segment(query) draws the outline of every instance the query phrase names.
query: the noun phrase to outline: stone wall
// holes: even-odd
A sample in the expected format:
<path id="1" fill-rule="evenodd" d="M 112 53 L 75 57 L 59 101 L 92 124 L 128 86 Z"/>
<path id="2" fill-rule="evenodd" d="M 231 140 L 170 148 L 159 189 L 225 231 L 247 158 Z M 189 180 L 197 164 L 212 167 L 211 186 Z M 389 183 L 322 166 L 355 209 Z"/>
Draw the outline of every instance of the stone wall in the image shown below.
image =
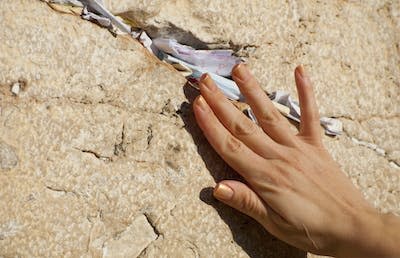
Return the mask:
<path id="1" fill-rule="evenodd" d="M 214 200 L 211 196 L 211 188 L 219 179 L 236 177 L 235 173 L 218 157 L 205 140 L 195 123 L 189 103 L 197 93 L 185 84 L 185 78 L 146 52 L 141 45 L 128 37 L 116 36 L 76 15 L 56 12 L 40 0 L 1 0 L 0 5 L 0 181 L 0 257 L 45 257 L 290 257 L 305 257 L 305 253 L 283 243 L 271 236 L 251 219 Z M 185 43 L 204 48 L 231 47 L 243 55 L 266 90 L 284 89 L 295 95 L 293 69 L 299 63 L 305 64 L 313 79 L 322 115 L 338 117 L 344 124 L 344 135 L 334 138 L 324 137 L 326 146 L 353 181 L 380 211 L 400 213 L 400 141 L 399 137 L 400 65 L 399 51 L 400 33 L 399 1 L 266 1 L 205 1 L 183 0 L 167 1 L 111 0 L 106 3 L 110 9 L 149 31 L 151 35 L 172 35 Z"/>

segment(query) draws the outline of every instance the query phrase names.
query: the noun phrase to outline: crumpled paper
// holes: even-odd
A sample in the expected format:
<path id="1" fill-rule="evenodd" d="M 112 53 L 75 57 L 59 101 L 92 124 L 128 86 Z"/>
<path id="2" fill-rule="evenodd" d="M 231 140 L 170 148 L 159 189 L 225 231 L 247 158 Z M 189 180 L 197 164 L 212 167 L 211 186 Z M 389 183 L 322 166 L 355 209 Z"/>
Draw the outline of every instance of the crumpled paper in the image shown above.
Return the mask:
<path id="1" fill-rule="evenodd" d="M 231 80 L 209 71 L 207 69 L 196 66 L 174 57 L 164 53 L 161 53 L 160 58 L 165 61 L 172 64 L 177 63 L 184 67 L 185 67 L 191 71 L 190 78 L 196 81 L 200 79 L 203 74 L 208 73 L 211 78 L 212 78 L 218 87 L 228 99 L 243 101 L 244 98 L 235 82 Z"/>
<path id="2" fill-rule="evenodd" d="M 239 57 L 233 56 L 234 52 L 231 50 L 197 50 L 189 46 L 184 45 L 180 44 L 174 39 L 157 38 L 153 40 L 153 44 L 160 50 L 177 58 L 209 72 L 217 75 L 226 77 L 231 76 L 231 72 L 234 66 L 239 63 L 244 61 Z"/>
<path id="3" fill-rule="evenodd" d="M 139 36 L 138 39 L 141 43 L 148 51 L 156 56 L 158 56 L 160 50 L 153 44 L 153 40 L 149 37 L 145 31 L 142 31 Z"/>
<path id="4" fill-rule="evenodd" d="M 81 17 L 86 20 L 91 21 L 96 21 L 100 26 L 105 27 L 113 30 L 111 20 L 101 15 L 99 15 L 90 11 L 89 11 L 87 6 L 85 6 L 82 11 Z"/>
<path id="5" fill-rule="evenodd" d="M 283 91 L 275 91 L 270 96 L 271 100 L 279 103 L 288 107 L 289 107 L 290 111 L 286 116 L 291 119 L 295 121 L 300 122 L 300 118 L 301 116 L 299 103 L 291 98 L 290 94 Z M 321 125 L 325 128 L 325 133 L 332 136 L 341 134 L 343 130 L 343 126 L 341 121 L 337 119 L 325 117 L 321 117 L 320 120 Z"/>
<path id="6" fill-rule="evenodd" d="M 51 0 L 48 2 L 53 3 L 62 4 L 74 6 L 81 7 L 83 7 L 83 5 L 80 0 Z"/>
<path id="7" fill-rule="evenodd" d="M 86 20 L 94 21 L 100 25 L 109 29 L 113 32 L 119 34 L 119 31 L 123 33 L 130 34 L 136 39 L 140 34 L 140 33 L 132 31 L 131 27 L 118 17 L 113 15 L 104 5 L 102 0 L 49 0 L 50 3 L 67 4 L 73 6 L 83 7 L 81 17 Z"/>
<path id="8" fill-rule="evenodd" d="M 131 27 L 117 17 L 112 14 L 105 6 L 104 8 L 103 1 L 101 0 L 80 0 L 85 7 L 91 12 L 102 16 L 105 18 L 109 19 L 111 23 L 124 33 L 131 34 L 132 34 L 132 32 Z M 136 37 L 139 35 L 137 34 L 133 35 L 132 36 Z"/>

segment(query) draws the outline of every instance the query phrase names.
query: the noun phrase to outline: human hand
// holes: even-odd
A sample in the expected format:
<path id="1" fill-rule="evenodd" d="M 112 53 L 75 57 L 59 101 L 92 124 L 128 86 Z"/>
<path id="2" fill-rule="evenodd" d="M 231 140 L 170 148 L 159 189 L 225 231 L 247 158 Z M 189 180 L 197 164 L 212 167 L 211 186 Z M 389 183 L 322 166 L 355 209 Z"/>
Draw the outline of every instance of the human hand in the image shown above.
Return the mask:
<path id="1" fill-rule="evenodd" d="M 295 133 L 289 126 L 289 122 L 277 110 L 243 63 L 233 68 L 232 75 L 258 120 L 259 126 L 255 124 L 242 113 L 221 93 L 208 75 L 203 76 L 199 82 L 201 94 L 194 102 L 194 110 L 197 122 L 211 145 L 223 159 L 245 179 L 246 183 L 232 180 L 224 180 L 217 185 L 214 191 L 214 196 L 221 201 L 255 219 L 272 234 L 284 241 L 301 249 L 318 254 L 340 256 L 383 255 L 387 249 L 371 233 L 376 235 L 376 230 L 383 230 L 383 223 L 379 215 L 345 175 L 323 146 L 318 111 L 311 82 L 301 65 L 295 69 L 295 78 L 301 109 L 301 120 L 299 133 Z"/>

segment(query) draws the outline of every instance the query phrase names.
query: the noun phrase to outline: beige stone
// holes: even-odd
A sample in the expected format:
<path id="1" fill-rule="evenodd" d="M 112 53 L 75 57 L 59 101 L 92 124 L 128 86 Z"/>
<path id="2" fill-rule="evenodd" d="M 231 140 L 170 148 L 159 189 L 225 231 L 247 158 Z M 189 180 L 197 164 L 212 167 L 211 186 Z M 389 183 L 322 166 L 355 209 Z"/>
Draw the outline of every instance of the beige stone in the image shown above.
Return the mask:
<path id="1" fill-rule="evenodd" d="M 112 239 L 105 242 L 103 249 L 103 257 L 136 257 L 153 241 L 157 239 L 157 235 L 153 228 L 148 221 L 144 215 L 141 215 L 135 219 L 130 226 L 129 226 L 122 232 L 117 235 Z"/>
<path id="2" fill-rule="evenodd" d="M 4 142 L 0 142 L 0 168 L 3 170 L 8 170 L 14 168 L 17 164 L 18 162 L 18 158 L 13 148 L 5 143 Z"/>
<path id="3" fill-rule="evenodd" d="M 184 86 L 186 81 L 181 75 L 146 52 L 140 44 L 125 36 L 114 36 L 107 31 L 74 15 L 57 12 L 39 0 L 2 0 L 0 4 L 0 192 L 0 256 L 11 257 L 101 257 L 105 254 L 150 257 L 305 257 L 304 253 L 273 238 L 254 221 L 214 200 L 209 189 L 220 179 L 234 177 L 233 173 L 207 143 L 195 123 L 189 102 L 196 92 Z M 326 146 L 348 175 L 374 205 L 382 211 L 400 213 L 399 141 L 399 93 L 400 77 L 399 54 L 400 25 L 398 1 L 235 1 L 165 1 L 111 0 L 106 3 L 114 12 L 123 14 L 155 34 L 165 35 L 169 33 L 181 40 L 202 47 L 231 46 L 245 57 L 266 90 L 285 89 L 295 95 L 293 68 L 303 62 L 312 75 L 322 115 L 338 116 L 344 123 L 345 134 L 336 138 L 324 137 Z M 375 144 L 385 151 L 384 155 L 354 142 L 352 138 Z M 20 84 L 18 94 L 11 92 L 16 83 Z"/>

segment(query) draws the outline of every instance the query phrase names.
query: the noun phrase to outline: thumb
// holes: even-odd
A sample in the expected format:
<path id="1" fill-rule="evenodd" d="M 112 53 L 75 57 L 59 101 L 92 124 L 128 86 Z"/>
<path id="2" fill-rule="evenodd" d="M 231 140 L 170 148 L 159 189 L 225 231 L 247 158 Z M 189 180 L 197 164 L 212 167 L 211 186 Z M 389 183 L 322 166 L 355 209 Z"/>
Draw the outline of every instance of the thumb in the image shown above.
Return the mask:
<path id="1" fill-rule="evenodd" d="M 215 198 L 237 210 L 253 218 L 262 224 L 268 217 L 267 209 L 263 202 L 257 194 L 245 184 L 241 182 L 232 180 L 224 180 L 217 184 L 218 185 L 214 188 L 214 192 L 213 194 Z"/>

